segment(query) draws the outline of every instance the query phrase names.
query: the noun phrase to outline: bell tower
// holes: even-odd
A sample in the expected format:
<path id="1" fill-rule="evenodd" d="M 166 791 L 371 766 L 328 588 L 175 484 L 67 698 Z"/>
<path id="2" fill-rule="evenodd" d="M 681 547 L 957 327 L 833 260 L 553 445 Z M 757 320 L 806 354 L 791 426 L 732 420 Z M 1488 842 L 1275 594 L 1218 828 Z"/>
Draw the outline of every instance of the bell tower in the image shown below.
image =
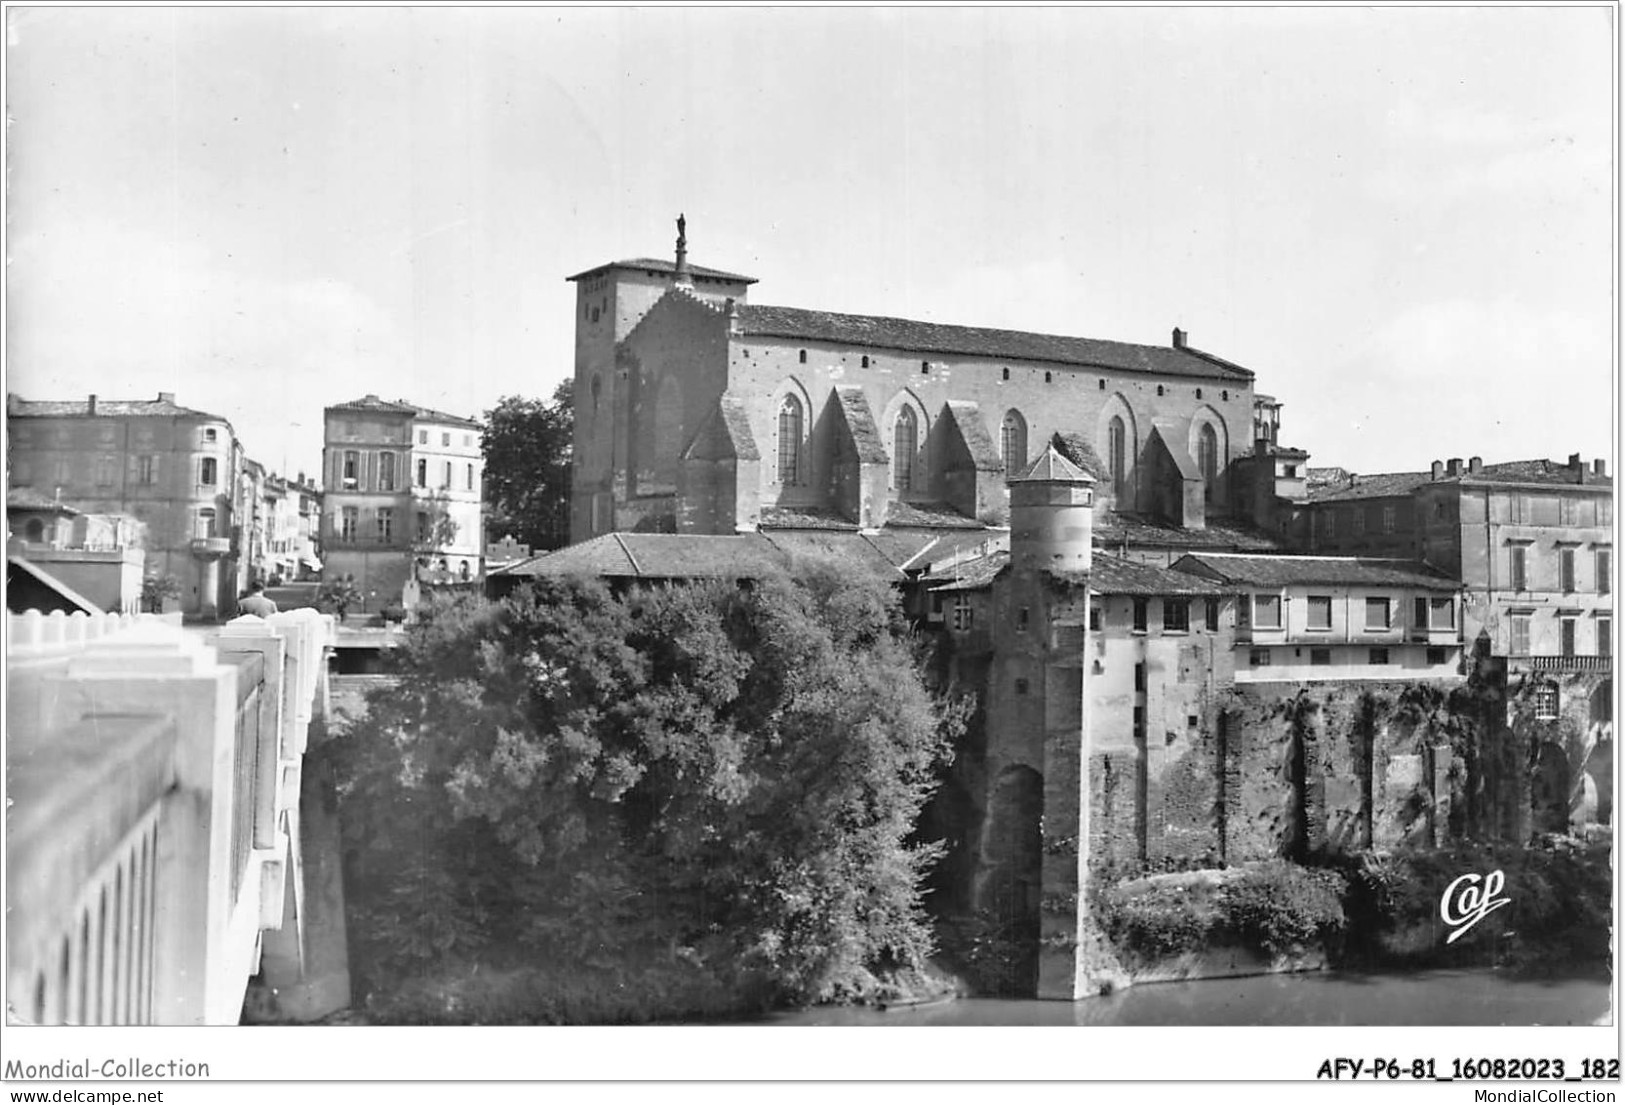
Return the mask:
<path id="1" fill-rule="evenodd" d="M 575 423 L 572 468 L 571 542 L 577 542 L 615 530 L 617 505 L 626 502 L 634 381 L 629 380 L 617 357 L 620 344 L 662 298 L 676 287 L 720 306 L 729 299 L 745 303 L 752 277 L 689 264 L 685 214 L 678 215 L 675 259 L 637 258 L 608 263 L 566 278 L 576 285 L 574 389 Z"/>

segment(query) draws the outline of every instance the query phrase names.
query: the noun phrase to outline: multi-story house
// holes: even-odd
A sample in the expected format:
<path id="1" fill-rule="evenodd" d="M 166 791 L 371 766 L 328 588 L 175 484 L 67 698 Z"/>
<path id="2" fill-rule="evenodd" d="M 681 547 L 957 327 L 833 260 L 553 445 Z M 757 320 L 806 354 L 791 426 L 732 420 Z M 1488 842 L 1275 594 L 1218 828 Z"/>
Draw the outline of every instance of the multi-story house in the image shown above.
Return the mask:
<path id="1" fill-rule="evenodd" d="M 1238 683 L 1455 678 L 1461 674 L 1461 630 L 1457 581 L 1421 563 L 1371 558 L 1194 553 L 1177 561 L 1174 569 L 1213 581 L 1236 595 L 1234 680 Z"/>
<path id="2" fill-rule="evenodd" d="M 1534 824 L 1555 832 L 1612 816 L 1613 483 L 1601 458 L 1587 465 L 1577 453 L 1564 464 L 1542 459 L 1485 465 L 1481 459 L 1434 461 L 1428 471 L 1364 476 L 1335 470 L 1319 472 L 1307 506 L 1307 539 L 1317 551 L 1387 551 L 1418 558 L 1462 581 L 1464 642 L 1489 677 L 1503 687 L 1509 736 L 1530 745 L 1525 760 L 1538 766 L 1532 785 L 1538 796 L 1521 807 L 1535 809 Z"/>
<path id="3" fill-rule="evenodd" d="M 146 526 L 145 571 L 172 577 L 180 584 L 179 608 L 188 616 L 211 618 L 232 613 L 246 554 L 238 482 L 244 466 L 243 450 L 230 423 L 221 416 L 179 406 L 173 393 L 163 392 L 154 400 L 110 400 L 32 401 L 8 395 L 9 476 L 11 487 L 29 489 L 90 514 L 130 515 Z"/>
<path id="4" fill-rule="evenodd" d="M 479 423 L 403 401 L 388 401 L 369 395 L 326 409 L 321 540 L 324 579 L 352 577 L 363 597 L 363 609 L 374 610 L 400 602 L 407 580 L 474 581 L 482 576 L 483 514 L 480 500 L 483 474 Z"/>
<path id="5" fill-rule="evenodd" d="M 265 539 L 266 553 L 265 574 L 285 582 L 299 581 L 320 570 L 321 564 L 316 539 L 319 528 L 320 492 L 313 482 L 307 482 L 301 471 L 294 479 L 273 474 L 266 478 L 264 485 L 266 528 Z"/>
<path id="6" fill-rule="evenodd" d="M 1478 458 L 1434 463 L 1427 472 L 1361 475 L 1322 472 L 1308 505 L 1311 550 L 1366 555 L 1393 555 L 1419 558 L 1461 580 L 1465 588 L 1464 638 L 1478 653 L 1523 661 L 1541 657 L 1610 657 L 1612 652 L 1613 486 L 1601 459 L 1588 466 L 1576 454 L 1565 465 L 1545 460 L 1485 464 Z"/>

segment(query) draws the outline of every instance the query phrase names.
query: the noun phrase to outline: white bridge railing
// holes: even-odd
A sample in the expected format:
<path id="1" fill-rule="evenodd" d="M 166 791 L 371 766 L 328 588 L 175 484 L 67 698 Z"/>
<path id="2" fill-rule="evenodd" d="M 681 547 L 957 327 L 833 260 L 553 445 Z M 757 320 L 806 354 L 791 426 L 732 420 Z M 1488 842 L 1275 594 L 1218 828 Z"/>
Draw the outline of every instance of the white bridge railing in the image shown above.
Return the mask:
<path id="1" fill-rule="evenodd" d="M 266 618 L 242 617 L 206 634 L 154 615 L 9 615 L 7 701 L 9 783 L 7 989 L 9 1017 L 20 1023 L 196 1025 L 238 1022 L 248 979 L 258 971 L 264 932 L 303 924 L 299 807 L 301 762 L 317 697 L 325 694 L 325 651 L 332 641 L 331 617 L 302 609 Z M 297 956 L 301 933 L 278 934 Z"/>

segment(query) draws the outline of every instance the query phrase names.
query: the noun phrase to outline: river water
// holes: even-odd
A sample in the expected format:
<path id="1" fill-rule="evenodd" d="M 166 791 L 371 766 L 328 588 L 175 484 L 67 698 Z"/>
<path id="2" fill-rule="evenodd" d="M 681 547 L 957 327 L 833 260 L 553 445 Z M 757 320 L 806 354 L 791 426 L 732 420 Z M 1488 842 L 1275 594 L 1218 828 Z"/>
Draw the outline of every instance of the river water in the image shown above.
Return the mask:
<path id="1" fill-rule="evenodd" d="M 1142 985 L 1111 995 L 1071 1003 L 1029 1000 L 968 999 L 887 1011 L 870 1008 L 824 1008 L 773 1015 L 765 1023 L 784 1026 L 1059 1025 L 1122 1026 L 1306 1025 L 1351 1026 L 1591 1025 L 1610 1015 L 1610 988 L 1607 981 L 1592 979 L 1521 980 L 1490 969 L 1387 973 L 1317 972 Z"/>

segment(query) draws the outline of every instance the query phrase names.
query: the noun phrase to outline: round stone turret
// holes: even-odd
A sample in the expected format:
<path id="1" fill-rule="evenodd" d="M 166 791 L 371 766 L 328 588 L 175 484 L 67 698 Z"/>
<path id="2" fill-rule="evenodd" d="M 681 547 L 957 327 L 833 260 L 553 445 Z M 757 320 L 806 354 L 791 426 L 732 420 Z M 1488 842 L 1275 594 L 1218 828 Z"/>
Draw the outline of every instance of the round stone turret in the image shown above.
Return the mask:
<path id="1" fill-rule="evenodd" d="M 1017 572 L 1044 570 L 1085 573 L 1091 566 L 1093 491 L 1094 479 L 1060 454 L 1052 443 L 1041 457 L 1023 473 L 1009 480 L 1011 537 L 1010 548 L 1012 566 Z"/>

